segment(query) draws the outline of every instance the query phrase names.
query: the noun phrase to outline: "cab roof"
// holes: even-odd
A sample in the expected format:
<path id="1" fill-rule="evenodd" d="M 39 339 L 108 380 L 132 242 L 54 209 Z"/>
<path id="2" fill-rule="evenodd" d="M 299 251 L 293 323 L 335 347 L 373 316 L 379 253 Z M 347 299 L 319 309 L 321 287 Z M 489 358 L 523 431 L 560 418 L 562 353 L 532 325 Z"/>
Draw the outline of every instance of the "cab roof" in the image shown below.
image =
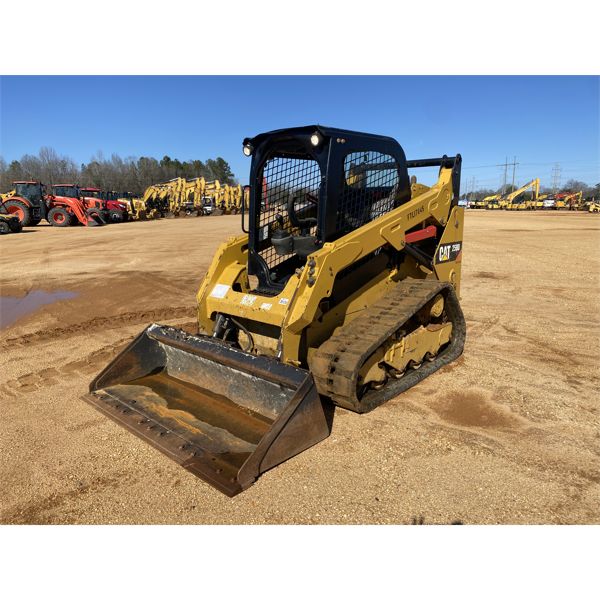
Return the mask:
<path id="1" fill-rule="evenodd" d="M 327 138 L 356 138 L 384 140 L 398 144 L 397 140 L 388 136 L 367 133 L 350 130 L 334 128 L 317 124 L 298 127 L 279 129 L 259 134 L 252 138 L 244 138 L 243 144 L 250 143 L 255 147 L 267 138 L 272 137 L 280 138 L 289 136 L 293 137 L 301 135 L 310 135 L 316 132 Z"/>

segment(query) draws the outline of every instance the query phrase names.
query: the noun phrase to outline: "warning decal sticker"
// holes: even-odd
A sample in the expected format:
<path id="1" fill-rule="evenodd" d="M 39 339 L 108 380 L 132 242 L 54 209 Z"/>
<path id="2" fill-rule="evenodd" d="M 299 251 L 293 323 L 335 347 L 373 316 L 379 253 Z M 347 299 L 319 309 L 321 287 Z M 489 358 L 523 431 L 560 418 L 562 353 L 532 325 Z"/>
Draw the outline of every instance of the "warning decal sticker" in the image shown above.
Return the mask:
<path id="1" fill-rule="evenodd" d="M 230 288 L 230 286 L 222 284 L 216 284 L 210 294 L 211 297 L 218 298 L 224 298 Z"/>

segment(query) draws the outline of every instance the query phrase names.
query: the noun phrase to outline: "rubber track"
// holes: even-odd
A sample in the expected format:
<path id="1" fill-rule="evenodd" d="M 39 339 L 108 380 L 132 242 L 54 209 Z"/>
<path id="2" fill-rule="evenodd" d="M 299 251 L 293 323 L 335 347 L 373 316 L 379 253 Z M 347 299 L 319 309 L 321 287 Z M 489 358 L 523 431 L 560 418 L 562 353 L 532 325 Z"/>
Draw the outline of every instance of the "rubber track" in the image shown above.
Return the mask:
<path id="1" fill-rule="evenodd" d="M 452 284 L 433 280 L 421 280 L 409 279 L 401 282 L 392 290 L 348 324 L 338 329 L 336 333 L 319 347 L 311 361 L 310 367 L 320 394 L 329 397 L 335 404 L 359 413 L 367 412 L 403 392 L 443 366 L 458 358 L 463 351 L 466 329 L 465 320 Z M 430 362 L 424 362 L 419 369 L 409 371 L 399 379 L 390 378 L 382 390 L 369 390 L 360 400 L 357 396 L 357 380 L 360 369 L 367 359 L 411 318 L 419 310 L 438 293 L 443 295 L 445 302 L 445 310 L 449 320 L 453 325 L 450 343 Z"/>

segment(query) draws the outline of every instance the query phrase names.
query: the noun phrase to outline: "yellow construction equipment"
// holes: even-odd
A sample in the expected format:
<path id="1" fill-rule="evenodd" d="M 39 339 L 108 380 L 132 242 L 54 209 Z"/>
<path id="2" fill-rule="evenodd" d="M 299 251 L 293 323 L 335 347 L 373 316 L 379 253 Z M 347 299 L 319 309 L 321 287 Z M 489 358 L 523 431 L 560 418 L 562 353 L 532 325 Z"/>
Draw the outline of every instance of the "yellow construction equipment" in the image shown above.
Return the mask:
<path id="1" fill-rule="evenodd" d="M 126 204 L 130 220 L 144 220 L 154 218 L 152 211 L 142 199 L 137 197 L 132 192 L 111 192 L 111 197 L 118 201 Z"/>
<path id="2" fill-rule="evenodd" d="M 277 130 L 244 140 L 244 154 L 251 157 L 249 203 L 246 232 L 222 243 L 197 293 L 198 335 L 153 323 L 92 381 L 88 399 L 94 406 L 230 497 L 249 487 L 260 474 L 329 436 L 334 404 L 359 413 L 367 412 L 398 395 L 462 354 L 466 328 L 458 297 L 461 274 L 464 210 L 459 204 L 461 156 L 407 161 L 400 145 L 392 138 L 318 126 Z M 438 181 L 431 187 L 409 182 L 408 169 L 439 166 Z"/>
<path id="3" fill-rule="evenodd" d="M 10 213 L 4 205 L 3 201 L 4 199 L 4 195 L 0 200 L 0 235 L 8 233 L 17 233 L 22 231 L 22 224 L 19 218 Z M 12 197 L 7 195 L 6 195 L 7 198 Z"/>
<path id="4" fill-rule="evenodd" d="M 165 183 L 159 185 L 158 197 L 167 202 L 168 204 L 168 211 L 167 216 L 178 216 L 182 213 L 186 194 L 186 180 L 180 176 Z"/>
<path id="5" fill-rule="evenodd" d="M 487 197 L 477 200 L 469 204 L 469 208 L 478 209 L 484 209 L 486 208 L 488 203 L 491 199 L 495 198 L 495 196 L 487 196 Z"/>
<path id="6" fill-rule="evenodd" d="M 162 183 L 149 186 L 145 191 L 142 200 L 148 208 L 148 214 L 149 218 L 156 218 L 168 216 L 171 211 L 173 205 L 171 198 L 174 188 L 173 184 L 167 183 Z"/>
<path id="7" fill-rule="evenodd" d="M 153 185 L 148 187 L 142 199 L 146 202 L 153 202 L 165 213 L 170 216 L 224 214 L 235 214 L 240 211 L 243 194 L 241 186 L 232 186 L 228 184 L 221 184 L 218 180 L 206 181 L 204 177 L 199 177 L 188 180 L 180 176 L 167 182 Z"/>
<path id="8" fill-rule="evenodd" d="M 574 193 L 565 193 L 557 194 L 556 199 L 555 208 L 558 210 L 566 209 L 571 210 L 579 210 L 579 205 L 583 195 L 582 191 Z"/>
<path id="9" fill-rule="evenodd" d="M 503 199 L 506 203 L 505 209 L 510 210 L 525 210 L 530 208 L 530 201 L 522 200 L 517 201 L 523 193 L 529 190 L 532 190 L 532 201 L 536 203 L 539 195 L 540 179 L 536 178 L 504 197 Z"/>
<path id="10" fill-rule="evenodd" d="M 190 215 L 201 216 L 205 214 L 203 199 L 204 197 L 204 191 L 206 183 L 204 177 L 198 177 L 185 181 L 183 196 L 182 210 L 184 214 L 190 216 Z"/>
<path id="11" fill-rule="evenodd" d="M 130 192 L 126 192 L 122 193 L 118 200 L 126 203 L 130 217 L 134 220 L 144 220 L 164 217 L 168 209 L 168 205 L 158 199 L 159 188 L 156 186 L 149 186 L 140 199 Z"/>
<path id="12" fill-rule="evenodd" d="M 581 189 L 580 191 L 572 194 L 568 198 L 568 202 L 569 210 L 580 210 L 583 197 L 583 192 Z"/>
<path id="13" fill-rule="evenodd" d="M 532 198 L 532 199 L 528 201 L 529 208 L 533 210 L 537 210 L 545 208 L 544 207 L 544 202 L 549 196 L 549 194 L 540 194 L 536 198 Z"/>
<path id="14" fill-rule="evenodd" d="M 501 208 L 500 203 L 501 196 L 499 193 L 495 195 L 488 196 L 483 198 L 482 202 L 485 203 L 484 207 L 489 210 L 496 210 Z"/>
<path id="15" fill-rule="evenodd" d="M 595 200 L 596 199 L 593 199 L 588 203 L 587 208 L 588 212 L 593 213 L 600 213 L 600 202 Z"/>

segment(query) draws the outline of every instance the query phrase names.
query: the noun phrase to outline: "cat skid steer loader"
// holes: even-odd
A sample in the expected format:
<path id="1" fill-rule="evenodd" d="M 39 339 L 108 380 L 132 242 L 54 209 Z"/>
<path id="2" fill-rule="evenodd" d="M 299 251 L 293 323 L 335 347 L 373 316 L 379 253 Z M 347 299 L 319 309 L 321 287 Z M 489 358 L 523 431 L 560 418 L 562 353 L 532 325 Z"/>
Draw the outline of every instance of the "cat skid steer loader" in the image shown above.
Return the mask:
<path id="1" fill-rule="evenodd" d="M 18 217 L 8 212 L 8 211 L 0 199 L 0 234 L 11 233 L 17 233 L 22 231 L 22 224 Z"/>
<path id="2" fill-rule="evenodd" d="M 197 294 L 199 333 L 195 335 L 167 326 L 152 324 L 92 381 L 87 399 L 94 406 L 230 497 L 249 487 L 260 474 L 329 436 L 334 404 L 362 414 L 391 399 L 461 355 L 465 337 L 465 323 L 458 299 L 461 270 L 464 208 L 458 206 L 461 163 L 460 156 L 407 161 L 400 145 L 392 138 L 318 126 L 275 130 L 244 141 L 244 154 L 252 157 L 248 215 L 241 214 L 243 234 L 221 244 Z M 408 168 L 439 166 L 439 181 L 430 187 L 409 180 Z"/>

